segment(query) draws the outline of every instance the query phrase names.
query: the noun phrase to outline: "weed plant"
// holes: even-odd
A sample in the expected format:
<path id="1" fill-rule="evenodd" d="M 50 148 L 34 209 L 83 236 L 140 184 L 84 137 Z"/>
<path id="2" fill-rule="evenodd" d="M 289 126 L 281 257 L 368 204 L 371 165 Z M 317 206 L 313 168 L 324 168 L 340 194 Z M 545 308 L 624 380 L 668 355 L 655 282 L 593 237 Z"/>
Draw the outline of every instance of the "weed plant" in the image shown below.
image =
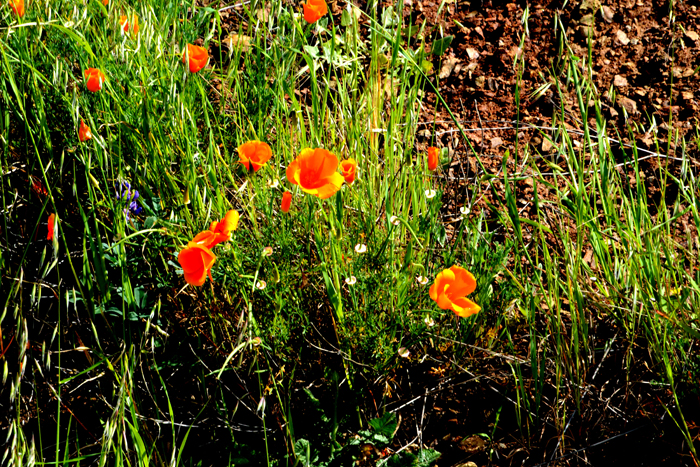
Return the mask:
<path id="1" fill-rule="evenodd" d="M 396 438 L 401 402 L 392 399 L 392 379 L 406 367 L 446 356 L 450 373 L 490 378 L 477 359 L 497 356 L 510 381 L 503 408 L 517 418 L 518 436 L 528 445 L 546 425 L 560 441 L 556 453 L 566 454 L 566 423 L 598 401 L 607 356 L 623 358 L 629 371 L 616 381 L 622 394 L 633 394 L 637 368 L 643 363 L 654 378 L 647 382 L 695 456 L 697 444 L 682 403 L 698 376 L 697 344 L 699 186 L 688 148 L 699 135 L 658 141 L 658 152 L 642 152 L 607 127 L 591 77 L 590 57 L 575 55 L 561 32 L 562 59 L 547 85 L 561 97 L 575 96 L 578 114 L 556 113 L 551 129 L 538 129 L 558 150 L 553 161 L 526 144 L 505 155 L 498 173 L 487 171 L 460 124 L 462 153 L 452 161 L 444 149 L 436 171 L 429 170 L 426 149 L 415 140 L 426 92 L 440 93 L 435 74 L 450 40 L 422 25 L 406 25 L 395 9 L 369 2 L 363 11 L 351 4 L 308 25 L 300 9 L 283 2 L 246 2 L 217 9 L 194 2 L 38 1 L 28 3 L 24 17 L 0 6 L 0 135 L 2 139 L 1 330 L 3 465 L 347 465 L 358 460 L 379 465 L 433 465 L 440 453 L 416 440 Z M 356 159 L 359 176 L 327 200 L 312 196 L 288 180 L 286 169 L 304 148 L 325 148 L 341 160 Z M 203 286 L 187 285 L 178 256 L 190 240 L 232 209 L 241 214 L 237 230 L 214 250 L 217 258 Z M 464 319 L 436 306 L 428 291 L 437 274 L 457 264 L 474 274 L 477 286 L 470 297 L 482 310 Z M 259 170 L 245 170 L 236 149 L 251 139 L 267 142 L 274 156 Z M 186 44 L 201 44 L 210 54 L 207 67 L 192 73 L 182 59 Z M 461 157 L 476 159 L 479 173 L 455 189 L 452 167 Z M 89 92 L 84 73 L 90 67 L 104 72 L 99 91 Z M 640 161 L 653 157 L 659 164 L 652 181 L 640 168 Z M 238 33 L 224 37 L 221 21 L 233 14 Z M 446 212 L 447 200 L 462 200 L 466 189 L 460 212 Z M 280 209 L 284 191 L 293 193 L 289 212 Z M 93 138 L 81 141 L 80 122 L 88 126 Z M 48 217 L 56 218 L 53 238 L 47 239 Z M 533 217 L 522 216 L 523 205 L 532 206 Z"/>

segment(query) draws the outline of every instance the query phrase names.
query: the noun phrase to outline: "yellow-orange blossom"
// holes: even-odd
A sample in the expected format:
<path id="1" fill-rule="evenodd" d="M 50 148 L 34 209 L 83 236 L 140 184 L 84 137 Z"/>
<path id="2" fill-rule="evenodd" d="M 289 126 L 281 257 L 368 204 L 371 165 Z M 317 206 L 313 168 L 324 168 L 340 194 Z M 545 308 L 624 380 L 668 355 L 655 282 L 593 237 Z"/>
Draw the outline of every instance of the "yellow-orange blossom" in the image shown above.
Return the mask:
<path id="1" fill-rule="evenodd" d="M 293 184 L 299 185 L 301 189 L 305 192 L 323 199 L 329 198 L 340 189 L 344 180 L 343 176 L 337 172 L 338 164 L 338 159 L 334 154 L 324 149 L 313 149 L 307 148 L 302 150 L 298 157 L 287 167 L 286 174 L 289 181 Z"/>
<path id="2" fill-rule="evenodd" d="M 219 243 L 230 239 L 231 232 L 237 229 L 239 217 L 238 211 L 230 210 L 220 222 L 215 221 L 210 224 L 209 230 L 201 232 L 178 254 L 178 261 L 183 269 L 185 279 L 190 285 L 201 286 L 205 282 L 207 275 L 211 278 L 211 269 L 216 260 L 216 256 L 209 250 Z"/>
<path id="3" fill-rule="evenodd" d="M 429 295 L 438 305 L 442 309 L 451 309 L 457 315 L 461 317 L 467 317 L 479 312 L 481 308 L 476 304 L 465 297 L 476 289 L 476 281 L 473 275 L 465 269 L 455 265 L 450 268 L 442 271 L 437 276 L 429 291 Z"/>

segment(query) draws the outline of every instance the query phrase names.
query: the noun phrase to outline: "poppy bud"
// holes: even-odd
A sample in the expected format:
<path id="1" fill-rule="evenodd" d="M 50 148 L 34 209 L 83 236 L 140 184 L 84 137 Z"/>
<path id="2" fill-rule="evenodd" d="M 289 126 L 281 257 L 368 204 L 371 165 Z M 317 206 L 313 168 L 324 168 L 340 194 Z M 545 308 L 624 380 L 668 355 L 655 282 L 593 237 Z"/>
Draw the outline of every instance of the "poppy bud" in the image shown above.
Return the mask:
<path id="1" fill-rule="evenodd" d="M 439 156 L 440 150 L 435 147 L 428 147 L 428 168 L 430 171 L 434 171 L 438 168 Z"/>
<path id="2" fill-rule="evenodd" d="M 289 211 L 291 206 L 292 196 L 291 192 L 287 191 L 286 190 L 283 194 L 281 206 L 281 210 L 285 213 Z"/>

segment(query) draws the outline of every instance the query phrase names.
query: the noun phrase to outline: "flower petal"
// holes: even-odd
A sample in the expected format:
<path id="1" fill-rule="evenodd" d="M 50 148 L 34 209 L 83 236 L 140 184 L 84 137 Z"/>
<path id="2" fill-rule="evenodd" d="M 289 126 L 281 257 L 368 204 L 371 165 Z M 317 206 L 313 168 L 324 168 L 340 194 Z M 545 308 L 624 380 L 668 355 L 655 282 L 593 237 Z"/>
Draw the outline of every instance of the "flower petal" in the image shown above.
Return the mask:
<path id="1" fill-rule="evenodd" d="M 481 307 L 467 298 L 466 297 L 462 297 L 453 301 L 453 306 L 452 308 L 456 315 L 465 318 L 479 312 Z"/>
<path id="2" fill-rule="evenodd" d="M 476 285 L 476 281 L 473 275 L 465 269 L 459 266 L 454 265 L 450 269 L 453 273 L 455 277 L 454 284 L 449 293 L 454 297 L 462 297 L 474 292 Z"/>

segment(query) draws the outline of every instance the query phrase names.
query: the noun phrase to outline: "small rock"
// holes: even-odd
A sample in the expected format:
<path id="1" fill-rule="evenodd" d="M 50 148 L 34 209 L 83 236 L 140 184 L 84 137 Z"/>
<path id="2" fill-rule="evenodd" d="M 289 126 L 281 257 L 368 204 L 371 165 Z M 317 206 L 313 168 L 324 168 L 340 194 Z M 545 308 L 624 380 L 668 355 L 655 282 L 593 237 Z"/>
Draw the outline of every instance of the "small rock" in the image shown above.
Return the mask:
<path id="1" fill-rule="evenodd" d="M 490 140 L 492 150 L 497 148 L 503 144 L 503 140 L 499 137 L 495 137 Z"/>
<path id="2" fill-rule="evenodd" d="M 468 438 L 463 439 L 459 444 L 459 448 L 465 451 L 470 454 L 476 453 L 484 450 L 486 446 L 485 441 L 480 437 L 475 435 Z"/>
<path id="3" fill-rule="evenodd" d="M 686 37 L 693 41 L 697 41 L 700 39 L 700 35 L 696 32 L 692 31 L 687 31 L 686 29 L 685 33 Z"/>
<path id="4" fill-rule="evenodd" d="M 689 91 L 683 91 L 682 94 L 682 98 L 685 100 L 691 100 L 695 97 L 694 96 L 693 92 Z"/>
<path id="5" fill-rule="evenodd" d="M 614 14 L 614 10 L 608 6 L 606 5 L 602 7 L 602 16 L 605 21 L 609 23 L 613 22 Z"/>
<path id="6" fill-rule="evenodd" d="M 623 45 L 628 45 L 630 42 L 630 40 L 625 32 L 621 30 L 617 30 L 615 34 L 616 34 L 616 38 L 618 42 L 619 42 Z"/>
<path id="7" fill-rule="evenodd" d="M 472 48 L 467 48 L 466 51 L 468 56 L 470 60 L 474 60 L 478 59 L 480 55 L 479 54 L 477 50 Z"/>
<path id="8" fill-rule="evenodd" d="M 439 79 L 444 79 L 450 76 L 456 65 L 459 61 L 459 59 L 453 56 L 449 56 L 443 61 L 439 75 Z"/>
<path id="9" fill-rule="evenodd" d="M 594 22 L 594 15 L 592 14 L 587 14 L 582 17 L 579 21 L 580 24 L 587 26 L 592 26 Z"/>
<path id="10" fill-rule="evenodd" d="M 628 86 L 628 82 L 626 78 L 619 75 L 615 75 L 614 78 L 614 86 L 619 87 L 624 87 Z"/>
<path id="11" fill-rule="evenodd" d="M 550 139 L 546 137 L 544 139 L 543 137 L 541 148 L 543 152 L 548 152 L 552 149 L 553 145 Z"/>
<path id="12" fill-rule="evenodd" d="M 624 108 L 628 114 L 632 115 L 637 113 L 637 105 L 635 101 L 624 96 L 618 96 L 617 100 L 617 104 Z"/>
<path id="13" fill-rule="evenodd" d="M 484 76 L 480 76 L 476 78 L 475 79 L 475 83 L 478 88 L 483 88 L 485 84 L 486 80 Z"/>
<path id="14" fill-rule="evenodd" d="M 231 34 L 222 41 L 229 49 L 231 53 L 236 49 L 240 48 L 242 52 L 246 52 L 250 49 L 251 43 L 251 37 L 243 35 Z"/>

